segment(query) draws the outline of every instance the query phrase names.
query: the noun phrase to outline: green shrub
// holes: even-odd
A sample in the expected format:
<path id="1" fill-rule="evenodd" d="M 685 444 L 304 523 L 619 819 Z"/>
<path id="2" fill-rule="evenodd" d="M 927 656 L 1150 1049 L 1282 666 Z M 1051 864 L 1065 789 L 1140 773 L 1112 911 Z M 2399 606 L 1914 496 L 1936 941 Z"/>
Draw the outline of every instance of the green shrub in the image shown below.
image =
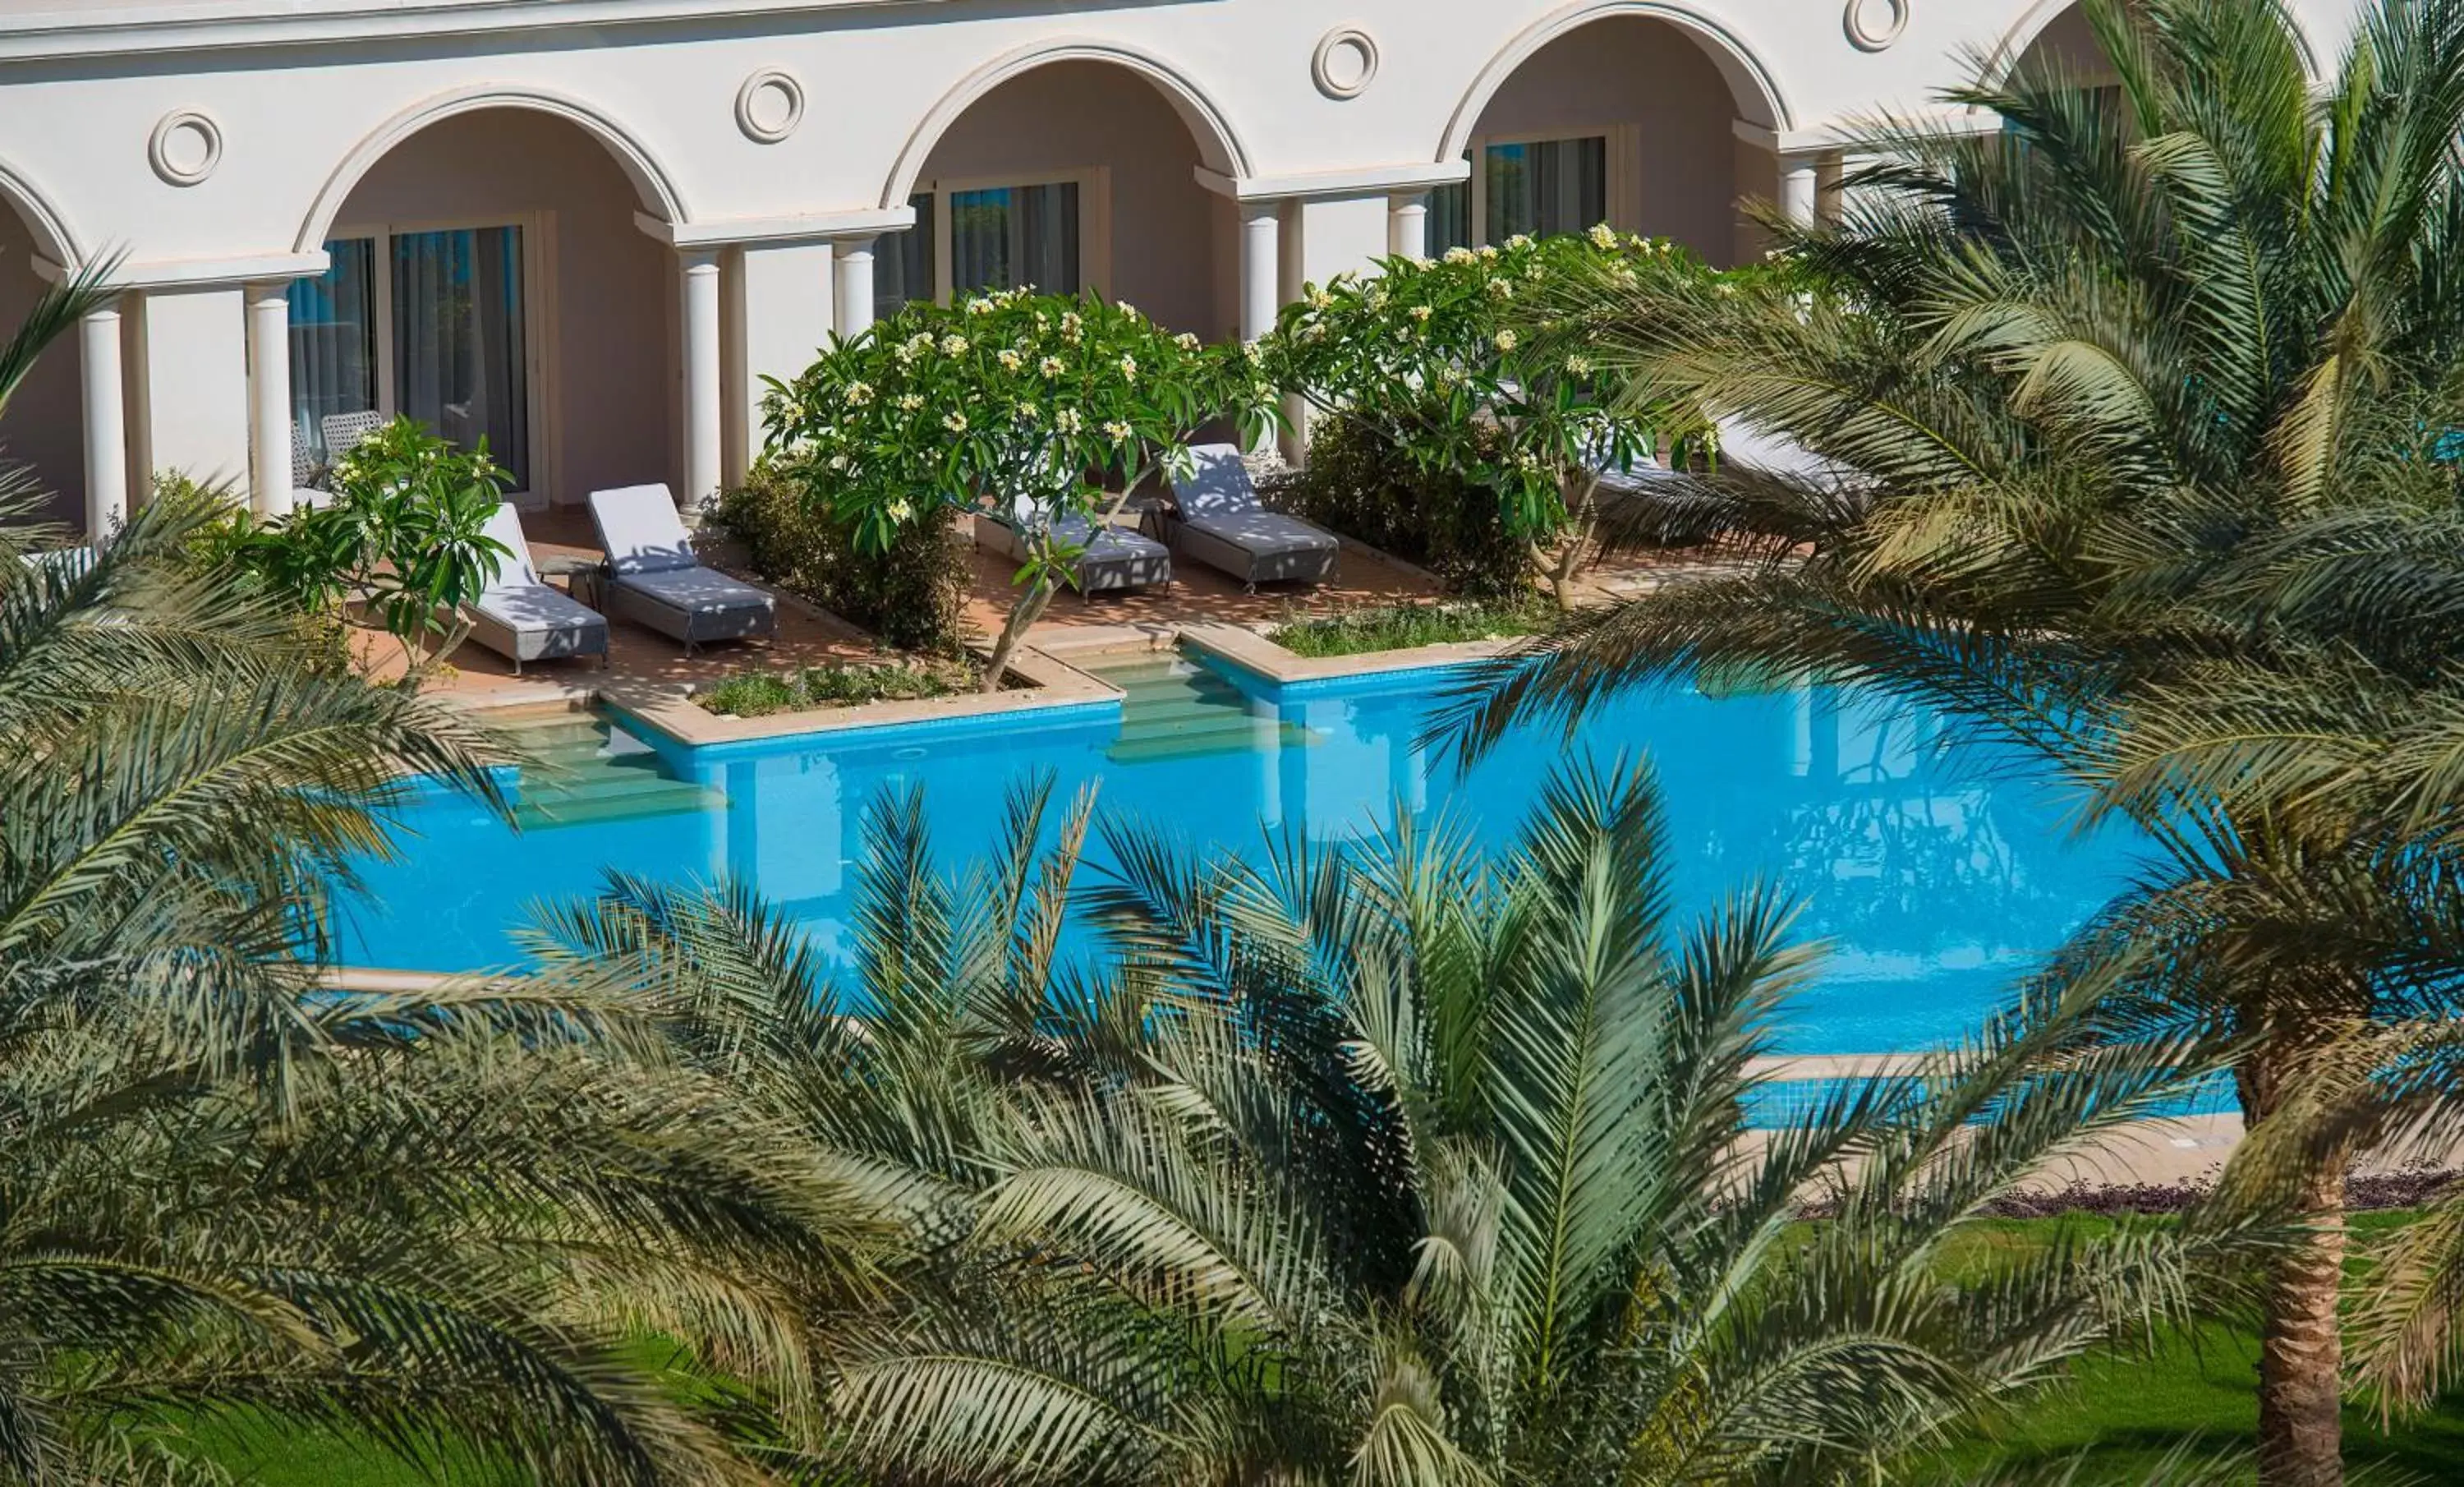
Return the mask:
<path id="1" fill-rule="evenodd" d="M 1453 476 L 1426 473 L 1376 433 L 1340 418 L 1322 417 L 1314 421 L 1307 470 L 1278 480 L 1275 491 L 1291 514 L 1348 535 L 1429 570 L 1455 595 L 1481 601 L 1517 601 L 1532 589 L 1529 545 L 1508 530 L 1498 493 Z"/>
<path id="2" fill-rule="evenodd" d="M 1288 623 L 1275 630 L 1273 640 L 1295 655 L 1315 657 L 1345 655 L 1525 635 L 1548 629 L 1556 617 L 1551 607 L 1527 598 L 1507 603 L 1411 603 L 1364 609 Z"/>
<path id="3" fill-rule="evenodd" d="M 696 703 L 711 713 L 756 718 L 780 712 L 962 695 L 978 690 L 981 674 L 973 664 L 948 659 L 827 663 L 786 674 L 753 672 L 730 677 L 694 695 Z"/>
<path id="4" fill-rule="evenodd" d="M 935 656 L 961 655 L 966 638 L 961 619 L 969 573 L 963 548 L 944 523 L 931 521 L 904 523 L 891 532 L 886 550 L 857 544 L 852 524 L 839 521 L 824 502 L 806 499 L 807 480 L 764 460 L 739 488 L 724 494 L 711 516 L 713 528 L 742 544 L 753 572 L 871 632 L 891 647 Z"/>

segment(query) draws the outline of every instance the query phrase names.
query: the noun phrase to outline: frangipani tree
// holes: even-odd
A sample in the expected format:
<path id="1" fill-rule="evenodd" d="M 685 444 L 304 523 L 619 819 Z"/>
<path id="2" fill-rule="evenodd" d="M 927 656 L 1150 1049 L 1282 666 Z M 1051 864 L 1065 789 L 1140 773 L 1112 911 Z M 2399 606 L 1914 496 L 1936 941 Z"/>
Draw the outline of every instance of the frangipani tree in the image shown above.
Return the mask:
<path id="1" fill-rule="evenodd" d="M 1553 286 L 1600 275 L 1623 284 L 1705 294 L 1727 292 L 1729 277 L 1671 242 L 1617 234 L 1603 225 L 1581 236 L 1515 237 L 1503 246 L 1451 250 L 1441 259 L 1398 257 L 1382 260 L 1375 274 L 1339 276 L 1287 308 L 1268 345 L 1268 363 L 1278 382 L 1320 416 L 1348 420 L 1401 451 L 1419 469 L 1496 490 L 1507 529 L 1529 544 L 1534 569 L 1563 607 L 1571 607 L 1571 584 L 1595 552 L 1605 474 L 1641 457 L 1717 452 L 1712 426 L 1690 407 L 1666 402 L 1619 406 L 1581 353 L 1568 355 L 1563 312 L 1541 323 L 1533 305 Z"/>
<path id="2" fill-rule="evenodd" d="M 915 303 L 852 340 L 834 339 L 816 363 L 790 384 L 775 384 L 765 408 L 765 455 L 857 530 L 860 544 L 886 545 L 894 530 L 913 522 L 947 522 L 952 512 L 997 512 L 1016 520 L 1029 554 L 1015 579 L 1019 593 L 985 671 L 984 690 L 997 690 L 1016 648 L 1085 551 L 1085 520 L 1103 525 L 1141 483 L 1189 462 L 1188 444 L 1200 428 L 1227 417 L 1254 439 L 1273 417 L 1275 392 L 1257 351 L 1168 332 L 1126 303 L 1012 291 L 980 296 L 950 307 Z"/>

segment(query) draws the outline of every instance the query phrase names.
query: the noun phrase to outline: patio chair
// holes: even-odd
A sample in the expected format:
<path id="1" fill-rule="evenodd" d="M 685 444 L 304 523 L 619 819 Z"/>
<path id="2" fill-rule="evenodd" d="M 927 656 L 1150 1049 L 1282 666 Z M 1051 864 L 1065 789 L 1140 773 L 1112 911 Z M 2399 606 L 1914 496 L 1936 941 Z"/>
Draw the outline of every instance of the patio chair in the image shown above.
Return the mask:
<path id="1" fill-rule="evenodd" d="M 1059 543 L 1084 548 L 1067 577 L 1069 584 L 1083 595 L 1158 585 L 1169 586 L 1172 578 L 1171 553 L 1164 545 L 1142 534 L 1108 525 L 1097 529 L 1089 518 L 1072 512 L 1049 517 L 1023 498 L 1006 513 L 984 513 L 976 523 L 977 541 L 1004 556 L 1023 561 L 1028 556 L 1027 535 L 1044 525 Z"/>
<path id="2" fill-rule="evenodd" d="M 662 483 L 594 492 L 588 499 L 593 522 L 606 554 L 608 576 L 604 602 L 611 617 L 626 619 L 682 642 L 688 656 L 710 641 L 776 636 L 776 601 L 770 593 L 701 566 L 668 488 Z"/>
<path id="3" fill-rule="evenodd" d="M 1177 509 L 1166 517 L 1166 533 L 1174 549 L 1242 580 L 1251 592 L 1260 582 L 1293 581 L 1324 583 L 1332 577 L 1340 556 L 1340 539 L 1321 527 L 1265 507 L 1238 449 L 1226 443 L 1193 448 L 1197 465 L 1190 477 L 1172 481 Z"/>
<path id="4" fill-rule="evenodd" d="M 319 429 L 324 450 L 324 463 L 328 471 L 361 442 L 387 423 L 387 416 L 374 409 L 326 415 L 320 420 Z"/>
<path id="5" fill-rule="evenodd" d="M 469 606 L 473 639 L 509 658 L 517 677 L 526 661 L 597 655 L 604 669 L 609 659 L 609 631 L 605 617 L 539 580 L 525 541 L 517 508 L 510 502 L 499 503 L 484 528 L 484 535 L 507 548 L 478 598 Z"/>

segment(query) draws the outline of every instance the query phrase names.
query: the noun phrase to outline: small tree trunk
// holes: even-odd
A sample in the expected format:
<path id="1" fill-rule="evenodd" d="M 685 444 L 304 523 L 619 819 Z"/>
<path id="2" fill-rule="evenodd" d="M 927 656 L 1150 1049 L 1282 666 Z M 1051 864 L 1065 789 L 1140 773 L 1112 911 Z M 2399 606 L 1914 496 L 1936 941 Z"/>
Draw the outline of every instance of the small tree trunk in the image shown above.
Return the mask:
<path id="1" fill-rule="evenodd" d="M 996 642 L 986 667 L 981 688 L 982 694 L 991 695 L 1000 691 L 1011 658 L 1029 628 L 1041 617 L 1051 602 L 1055 588 L 1049 578 L 1039 575 L 1011 610 Z"/>
<path id="2" fill-rule="evenodd" d="M 2258 1455 L 2261 1487 L 2342 1487 L 2344 1477 L 2341 1446 L 2343 1389 L 2340 1306 L 2347 1237 L 2343 1188 L 2349 1159 L 2341 1151 L 2321 1160 L 2305 1176 L 2299 1194 L 2307 1232 L 2295 1246 L 2272 1261 L 2265 1290 L 2259 1373 Z M 2245 1121 L 2254 1128 L 2280 1106 L 2286 1053 L 2263 1047 L 2249 1059 L 2240 1083 Z"/>

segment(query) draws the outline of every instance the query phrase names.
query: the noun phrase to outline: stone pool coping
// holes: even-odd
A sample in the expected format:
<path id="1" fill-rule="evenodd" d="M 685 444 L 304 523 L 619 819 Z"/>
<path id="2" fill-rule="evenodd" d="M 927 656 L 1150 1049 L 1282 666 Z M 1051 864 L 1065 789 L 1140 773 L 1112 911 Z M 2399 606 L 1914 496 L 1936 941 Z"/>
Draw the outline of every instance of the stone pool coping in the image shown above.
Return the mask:
<path id="1" fill-rule="evenodd" d="M 1462 642 L 1322 657 L 1303 657 L 1246 627 L 1212 623 L 1181 627 L 1177 638 L 1188 646 L 1282 686 L 1459 665 L 1504 655 L 1521 642 L 1517 639 Z"/>

